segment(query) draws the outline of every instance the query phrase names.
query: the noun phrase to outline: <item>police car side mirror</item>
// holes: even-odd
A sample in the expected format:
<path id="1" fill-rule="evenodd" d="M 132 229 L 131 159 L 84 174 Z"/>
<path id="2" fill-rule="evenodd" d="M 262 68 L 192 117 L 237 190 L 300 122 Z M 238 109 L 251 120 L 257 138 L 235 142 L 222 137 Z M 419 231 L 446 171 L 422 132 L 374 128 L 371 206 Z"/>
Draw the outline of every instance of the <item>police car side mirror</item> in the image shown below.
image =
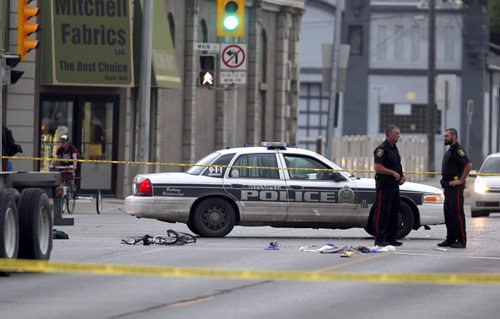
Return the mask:
<path id="1" fill-rule="evenodd" d="M 346 179 L 341 173 L 337 172 L 333 172 L 331 175 L 331 179 L 332 178 L 334 182 L 339 182 L 346 181 Z"/>

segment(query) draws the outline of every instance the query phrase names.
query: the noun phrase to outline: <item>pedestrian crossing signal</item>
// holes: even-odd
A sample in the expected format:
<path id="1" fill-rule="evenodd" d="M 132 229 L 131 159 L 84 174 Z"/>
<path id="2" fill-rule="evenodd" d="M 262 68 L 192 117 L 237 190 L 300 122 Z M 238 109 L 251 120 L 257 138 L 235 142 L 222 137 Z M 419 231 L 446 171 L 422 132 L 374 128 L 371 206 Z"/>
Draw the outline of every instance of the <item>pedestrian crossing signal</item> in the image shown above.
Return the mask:
<path id="1" fill-rule="evenodd" d="M 201 86 L 206 86 L 213 87 L 215 84 L 215 73 L 212 71 L 204 71 L 200 72 L 200 78 L 199 76 Z"/>

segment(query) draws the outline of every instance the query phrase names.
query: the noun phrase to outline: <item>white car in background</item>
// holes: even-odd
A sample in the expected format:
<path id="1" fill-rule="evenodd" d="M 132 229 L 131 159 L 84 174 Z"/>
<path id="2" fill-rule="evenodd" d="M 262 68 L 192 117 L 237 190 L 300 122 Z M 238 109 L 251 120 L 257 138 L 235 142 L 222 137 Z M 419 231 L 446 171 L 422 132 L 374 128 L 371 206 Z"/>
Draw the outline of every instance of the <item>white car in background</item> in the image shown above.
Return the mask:
<path id="1" fill-rule="evenodd" d="M 493 212 L 500 212 L 500 153 L 495 153 L 490 155 L 486 158 L 478 172 L 479 174 L 475 179 L 473 191 L 471 194 L 471 217 L 486 217 Z"/>
<path id="2" fill-rule="evenodd" d="M 263 143 L 261 147 L 250 147 L 219 150 L 207 156 L 185 173 L 168 173 L 138 174 L 133 181 L 133 194 L 125 199 L 125 212 L 139 218 L 151 218 L 166 222 L 184 222 L 193 233 L 206 237 L 225 237 L 235 225 L 248 226 L 345 229 L 355 227 L 364 228 L 369 234 L 374 235 L 374 203 L 376 196 L 374 179 L 358 178 L 346 172 L 323 156 L 308 150 L 287 147 L 282 143 Z M 443 193 L 441 189 L 421 184 L 408 182 L 400 187 L 401 199 L 397 239 L 403 238 L 412 230 L 444 223 L 443 206 Z"/>

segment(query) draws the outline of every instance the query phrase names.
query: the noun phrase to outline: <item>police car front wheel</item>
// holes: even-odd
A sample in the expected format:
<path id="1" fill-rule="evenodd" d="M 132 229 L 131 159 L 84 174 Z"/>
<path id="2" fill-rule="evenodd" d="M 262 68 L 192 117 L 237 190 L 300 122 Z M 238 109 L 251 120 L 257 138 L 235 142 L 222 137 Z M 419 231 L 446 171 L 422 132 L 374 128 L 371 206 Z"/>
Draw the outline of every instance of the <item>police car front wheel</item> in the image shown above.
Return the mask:
<path id="1" fill-rule="evenodd" d="M 235 211 L 231 204 L 226 200 L 219 198 L 210 198 L 202 201 L 195 210 L 193 218 L 193 224 L 194 228 L 200 236 L 207 237 L 223 237 L 229 233 L 233 229 L 235 222 Z"/>

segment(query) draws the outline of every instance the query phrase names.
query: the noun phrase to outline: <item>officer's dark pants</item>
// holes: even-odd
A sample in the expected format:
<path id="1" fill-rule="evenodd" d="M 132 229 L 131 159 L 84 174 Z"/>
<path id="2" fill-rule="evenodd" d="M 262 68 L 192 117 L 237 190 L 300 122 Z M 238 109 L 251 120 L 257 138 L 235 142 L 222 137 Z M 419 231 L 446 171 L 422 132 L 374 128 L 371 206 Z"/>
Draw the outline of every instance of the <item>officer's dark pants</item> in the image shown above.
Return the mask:
<path id="1" fill-rule="evenodd" d="M 397 229 L 398 213 L 400 209 L 400 202 L 399 185 L 394 182 L 387 182 L 377 188 L 377 197 L 375 203 L 375 243 L 388 242 L 395 240 Z"/>
<path id="2" fill-rule="evenodd" d="M 464 197 L 463 195 L 464 191 L 463 187 L 456 186 L 454 187 L 448 187 L 444 188 L 445 201 L 444 202 L 444 213 L 445 221 L 447 228 L 447 235 L 446 240 L 451 243 L 454 243 L 456 241 L 466 244 L 466 224 L 464 210 Z"/>

